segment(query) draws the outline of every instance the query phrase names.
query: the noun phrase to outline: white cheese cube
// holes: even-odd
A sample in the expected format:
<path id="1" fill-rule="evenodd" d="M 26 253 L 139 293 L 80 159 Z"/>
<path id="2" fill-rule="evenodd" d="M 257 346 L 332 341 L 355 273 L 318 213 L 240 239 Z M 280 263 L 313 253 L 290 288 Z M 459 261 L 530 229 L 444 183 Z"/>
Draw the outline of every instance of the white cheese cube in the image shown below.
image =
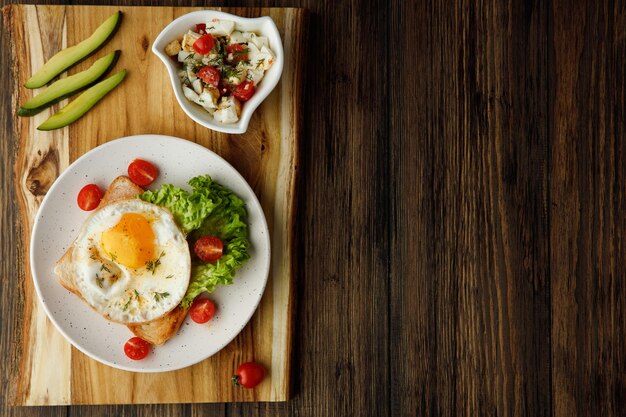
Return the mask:
<path id="1" fill-rule="evenodd" d="M 247 72 L 247 77 L 246 75 L 247 80 L 252 81 L 256 87 L 263 77 L 265 72 L 262 68 L 257 68 L 259 69 L 249 69 Z"/>
<path id="2" fill-rule="evenodd" d="M 206 31 L 214 36 L 225 36 L 229 35 L 233 32 L 235 25 L 233 21 L 218 19 L 216 18 L 206 22 Z"/>
<path id="3" fill-rule="evenodd" d="M 273 63 L 274 57 L 271 51 L 267 47 L 263 46 L 258 54 L 257 53 L 253 60 L 251 60 L 251 65 L 261 68 L 265 70 L 269 69 Z"/>
<path id="4" fill-rule="evenodd" d="M 192 85 L 193 89 L 197 94 L 201 94 L 203 90 L 202 83 L 200 79 L 198 77 L 197 79 L 193 81 Z"/>
<path id="5" fill-rule="evenodd" d="M 193 55 L 193 52 L 185 51 L 180 51 L 178 54 L 178 62 L 184 62 L 189 56 Z"/>
<path id="6" fill-rule="evenodd" d="M 232 85 L 238 85 L 246 79 L 247 74 L 246 70 L 247 66 L 244 62 L 239 62 L 236 67 L 236 75 L 231 75 L 228 79 L 227 81 Z"/>
<path id="7" fill-rule="evenodd" d="M 230 35 L 229 44 L 244 43 L 248 41 L 248 39 L 244 37 L 240 31 L 233 31 Z"/>
<path id="8" fill-rule="evenodd" d="M 223 97 L 220 101 L 218 106 L 218 110 L 214 113 L 213 117 L 217 122 L 222 123 L 228 124 L 237 122 L 239 117 L 241 113 L 241 104 L 233 95 L 228 97 Z"/>
<path id="9" fill-rule="evenodd" d="M 207 87 L 202 92 L 198 97 L 196 103 L 200 105 L 206 109 L 217 109 L 217 101 L 215 97 Z M 219 98 L 219 91 L 218 96 Z"/>
<path id="10" fill-rule="evenodd" d="M 182 87 L 185 97 L 189 100 L 195 102 L 197 101 L 199 97 L 197 93 L 196 95 L 196 92 L 185 85 L 182 86 Z"/>
<path id="11" fill-rule="evenodd" d="M 191 66 L 187 66 L 187 76 L 190 82 L 193 83 L 197 78 L 197 77 Z"/>
<path id="12" fill-rule="evenodd" d="M 269 42 L 266 36 L 256 36 L 251 38 L 249 43 L 253 43 L 258 49 L 262 49 L 262 47 L 270 48 L 269 47 Z"/>

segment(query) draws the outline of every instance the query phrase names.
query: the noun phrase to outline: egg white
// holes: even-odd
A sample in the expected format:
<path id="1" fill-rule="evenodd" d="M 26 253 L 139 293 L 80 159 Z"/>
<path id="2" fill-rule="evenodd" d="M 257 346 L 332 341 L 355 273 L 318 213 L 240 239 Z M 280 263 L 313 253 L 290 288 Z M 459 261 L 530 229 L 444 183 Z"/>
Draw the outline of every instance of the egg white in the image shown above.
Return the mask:
<path id="1" fill-rule="evenodd" d="M 189 248 L 184 235 L 177 226 L 171 213 L 165 208 L 137 199 L 127 199 L 109 204 L 99 209 L 90 216 L 84 224 L 76 241 L 72 256 L 72 267 L 76 286 L 82 297 L 90 306 L 110 320 L 127 324 L 148 322 L 156 319 L 168 313 L 180 303 L 186 292 L 190 278 L 191 264 Z M 149 219 L 155 236 L 155 254 L 160 264 L 155 268 L 140 267 L 135 269 L 127 267 L 116 262 L 115 256 L 109 257 L 102 248 L 101 239 L 102 233 L 115 226 L 125 213 L 138 213 Z"/>

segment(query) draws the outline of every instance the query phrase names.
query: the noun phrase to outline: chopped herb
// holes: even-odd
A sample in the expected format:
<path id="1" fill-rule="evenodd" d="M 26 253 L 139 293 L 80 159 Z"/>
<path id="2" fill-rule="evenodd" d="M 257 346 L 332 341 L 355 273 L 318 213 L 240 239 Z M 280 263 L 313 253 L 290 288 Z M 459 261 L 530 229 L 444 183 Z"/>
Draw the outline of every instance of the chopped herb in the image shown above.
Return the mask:
<path id="1" fill-rule="evenodd" d="M 174 276 L 175 275 L 171 274 L 167 276 L 166 275 L 166 279 L 170 279 L 174 277 Z"/>
<path id="2" fill-rule="evenodd" d="M 167 292 L 158 293 L 160 292 L 154 292 L 154 297 L 155 301 L 159 302 L 160 300 L 169 296 L 170 294 Z"/>
<path id="3" fill-rule="evenodd" d="M 117 259 L 117 255 L 115 254 L 111 254 L 111 260 L 114 262 L 116 262 Z"/>
<path id="4" fill-rule="evenodd" d="M 104 278 L 99 276 L 100 275 L 96 274 L 96 281 L 99 288 L 103 288 L 103 282 Z"/>
<path id="5" fill-rule="evenodd" d="M 104 270 L 105 271 L 111 273 L 111 270 L 103 263 L 101 266 L 100 271 Z"/>
<path id="6" fill-rule="evenodd" d="M 257 61 L 255 69 L 259 69 L 264 62 L 264 61 L 265 60 L 261 59 Z"/>
<path id="7" fill-rule="evenodd" d="M 137 290 L 135 289 L 134 288 L 134 293 L 137 300 L 139 300 L 140 295 L 139 294 Z"/>
<path id="8" fill-rule="evenodd" d="M 160 261 L 163 256 L 165 256 L 165 252 L 163 250 L 159 256 L 158 258 L 154 260 L 150 260 L 146 262 L 146 268 L 147 270 L 152 272 L 153 276 L 157 268 L 161 265 L 161 261 Z"/>
<path id="9" fill-rule="evenodd" d="M 123 307 L 123 311 L 126 311 L 128 308 L 132 298 L 129 298 L 129 299 L 125 304 Z"/>
<path id="10" fill-rule="evenodd" d="M 91 254 L 90 257 L 90 259 L 95 260 L 97 259 L 95 254 Z"/>

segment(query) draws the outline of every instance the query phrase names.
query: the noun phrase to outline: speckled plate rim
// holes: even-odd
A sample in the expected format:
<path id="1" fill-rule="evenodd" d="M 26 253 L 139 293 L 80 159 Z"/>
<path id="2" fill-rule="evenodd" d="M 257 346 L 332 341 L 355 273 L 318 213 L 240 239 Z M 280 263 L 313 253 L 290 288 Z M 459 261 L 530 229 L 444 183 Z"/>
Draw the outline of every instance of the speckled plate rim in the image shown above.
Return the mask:
<path id="1" fill-rule="evenodd" d="M 270 269 L 270 242 L 269 231 L 263 210 L 253 190 L 240 173 L 222 157 L 203 146 L 187 140 L 170 136 L 149 134 L 124 137 L 112 140 L 94 148 L 77 159 L 56 179 L 44 198 L 39 208 L 33 224 L 30 243 L 30 257 L 31 274 L 38 299 L 47 315 L 56 328 L 72 345 L 85 354 L 95 360 L 115 368 L 127 371 L 152 373 L 172 371 L 194 365 L 214 355 L 230 343 L 243 329 L 252 317 L 260 302 L 266 286 Z M 259 263 L 258 268 L 248 273 L 259 277 L 253 302 L 243 314 L 238 315 L 238 325 L 228 332 L 217 345 L 194 357 L 185 356 L 189 360 L 173 365 L 165 366 L 153 363 L 147 364 L 143 361 L 133 361 L 129 359 L 123 363 L 113 361 L 95 353 L 70 334 L 47 303 L 46 295 L 41 281 L 44 274 L 54 277 L 55 284 L 61 287 L 51 270 L 41 271 L 38 263 L 35 258 L 41 254 L 39 238 L 42 225 L 49 219 L 45 216 L 49 211 L 50 202 L 65 188 L 68 177 L 79 174 L 74 169 L 103 151 L 110 154 L 112 150 L 129 145 L 136 145 L 139 141 L 148 141 L 152 146 L 155 142 L 166 143 L 172 146 L 193 149 L 194 153 L 205 154 L 207 158 L 225 169 L 229 178 L 245 191 L 244 195 L 237 193 L 245 202 L 248 213 L 249 235 L 251 242 L 258 241 L 252 250 L 251 259 L 237 273 L 234 278 L 234 284 L 230 286 L 220 286 L 211 296 L 222 290 L 235 286 L 247 267 L 254 258 Z M 80 305 L 109 325 L 127 329 L 124 325 L 109 322 L 94 312 L 81 300 L 75 295 L 64 289 L 70 305 Z M 142 158 L 142 155 L 118 153 L 113 152 L 112 159 L 122 158 L 125 165 L 135 158 Z M 164 345 L 152 348 L 152 355 L 158 349 L 162 349 L 178 338 L 184 329 L 185 324 L 189 325 L 190 319 L 188 315 L 178 334 Z M 75 206 L 75 196 L 78 190 L 72 190 L 66 193 Z M 151 188 L 169 182 L 159 178 Z M 78 231 L 67 237 L 69 246 L 78 233 Z M 78 227 L 91 212 L 83 212 L 84 216 Z M 219 303 L 218 310 L 212 322 L 219 318 Z M 255 217 L 255 224 L 250 223 L 250 217 Z M 185 184 L 174 184 L 186 188 L 190 188 Z M 119 345 L 119 351 L 123 351 L 123 345 Z M 125 175 L 127 172 L 119 172 L 118 175 Z M 128 338 L 133 336 L 128 329 Z M 254 233 L 258 229 L 262 233 Z M 213 176 L 211 172 L 204 173 Z M 163 167 L 159 166 L 162 174 Z"/>

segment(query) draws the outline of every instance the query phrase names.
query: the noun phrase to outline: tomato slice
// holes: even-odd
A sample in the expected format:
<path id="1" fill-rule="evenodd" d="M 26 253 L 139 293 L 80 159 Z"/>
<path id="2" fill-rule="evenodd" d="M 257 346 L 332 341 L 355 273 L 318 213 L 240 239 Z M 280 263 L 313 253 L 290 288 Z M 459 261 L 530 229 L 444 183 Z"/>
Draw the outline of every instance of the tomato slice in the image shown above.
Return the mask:
<path id="1" fill-rule="evenodd" d="M 202 23 L 198 24 L 196 24 L 196 32 L 201 34 L 205 34 L 206 32 L 206 24 Z"/>
<path id="2" fill-rule="evenodd" d="M 214 316 L 215 312 L 215 305 L 210 299 L 204 298 L 198 298 L 194 300 L 189 312 L 190 316 L 195 323 L 202 324 L 208 322 Z"/>
<path id="3" fill-rule="evenodd" d="M 193 49 L 198 53 L 204 55 L 208 54 L 212 50 L 215 43 L 215 39 L 209 34 L 205 34 L 196 40 L 193 45 Z"/>
<path id="4" fill-rule="evenodd" d="M 139 159 L 135 159 L 129 164 L 128 169 L 128 176 L 130 177 L 131 181 L 140 186 L 143 187 L 150 185 L 158 176 L 158 169 L 154 165 L 147 161 Z"/>
<path id="5" fill-rule="evenodd" d="M 200 238 L 195 242 L 194 247 L 194 251 L 198 258 L 204 262 L 214 262 L 221 258 L 223 254 L 223 243 L 218 237 L 212 236 L 205 236 Z"/>
<path id="6" fill-rule="evenodd" d="M 219 85 L 221 77 L 220 78 L 220 73 L 218 69 L 212 66 L 206 66 L 197 71 L 197 76 L 203 80 L 207 84 L 217 88 Z"/>
<path id="7" fill-rule="evenodd" d="M 138 337 L 134 337 L 129 339 L 124 346 L 124 351 L 127 357 L 133 360 L 140 360 L 145 358 L 149 354 L 151 345 L 146 341 Z"/>
<path id="8" fill-rule="evenodd" d="M 81 189 L 78 194 L 77 199 L 77 203 L 80 208 L 85 211 L 89 211 L 93 210 L 98 206 L 100 202 L 102 197 L 102 193 L 99 187 L 95 184 L 88 184 Z"/>
<path id="9" fill-rule="evenodd" d="M 238 62 L 246 60 L 248 57 L 248 52 L 249 50 L 246 45 L 239 43 L 228 45 L 225 47 L 227 54 L 226 59 L 230 62 Z"/>
<path id="10" fill-rule="evenodd" d="M 240 84 L 234 88 L 232 92 L 234 97 L 243 102 L 248 101 L 255 93 L 256 89 L 252 81 L 245 81 Z"/>
<path id="11" fill-rule="evenodd" d="M 246 388 L 254 388 L 262 381 L 265 376 L 266 371 L 264 367 L 258 363 L 254 362 L 248 362 L 239 366 L 235 374 L 232 378 L 233 384 Z"/>

